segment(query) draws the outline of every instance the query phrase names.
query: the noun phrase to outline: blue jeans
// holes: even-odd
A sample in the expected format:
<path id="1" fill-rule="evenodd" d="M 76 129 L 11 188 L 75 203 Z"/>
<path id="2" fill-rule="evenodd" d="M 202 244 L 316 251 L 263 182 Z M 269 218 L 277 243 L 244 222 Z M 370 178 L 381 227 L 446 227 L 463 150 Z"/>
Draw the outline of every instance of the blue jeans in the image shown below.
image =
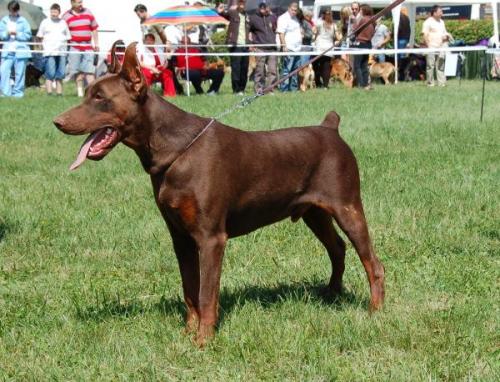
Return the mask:
<path id="1" fill-rule="evenodd" d="M 46 79 L 51 81 L 56 80 L 60 80 L 64 79 L 65 75 L 66 67 L 66 56 L 48 56 L 46 58 L 45 71 L 45 75 Z"/>
<path id="2" fill-rule="evenodd" d="M 23 97 L 24 93 L 25 85 L 25 72 L 28 59 L 27 58 L 19 59 L 15 57 L 15 53 L 9 53 L 8 56 L 3 58 L 0 67 L 0 88 L 1 92 L 4 96 Z M 15 73 L 15 80 L 13 88 L 11 88 L 10 81 L 13 66 Z"/>
<path id="3" fill-rule="evenodd" d="M 375 57 L 376 61 L 380 63 L 386 62 L 385 61 L 385 54 L 376 54 Z"/>
<path id="4" fill-rule="evenodd" d="M 397 45 L 398 49 L 402 49 L 406 48 L 406 47 L 409 42 L 409 40 L 407 39 L 398 39 L 398 41 Z M 400 59 L 408 55 L 406 54 L 398 54 L 398 59 Z"/>
<path id="5" fill-rule="evenodd" d="M 284 56 L 283 59 L 282 77 L 284 77 L 299 67 L 299 64 L 301 60 L 301 56 Z M 298 78 L 296 74 L 290 78 L 282 83 L 279 89 L 284 92 L 289 91 L 298 91 Z"/>
<path id="6" fill-rule="evenodd" d="M 357 83 L 358 87 L 363 88 L 369 85 L 369 75 L 368 64 L 369 54 L 364 55 L 354 55 L 354 61 L 353 65 Z M 371 42 L 356 42 L 356 47 L 360 49 L 371 49 Z"/>

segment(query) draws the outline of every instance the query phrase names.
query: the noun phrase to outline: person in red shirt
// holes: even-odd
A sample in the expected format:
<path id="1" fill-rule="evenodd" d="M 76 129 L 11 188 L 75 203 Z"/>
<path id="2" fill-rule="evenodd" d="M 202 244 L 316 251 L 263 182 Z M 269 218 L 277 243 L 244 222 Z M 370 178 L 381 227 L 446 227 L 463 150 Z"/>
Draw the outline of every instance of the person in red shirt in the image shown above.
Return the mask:
<path id="1" fill-rule="evenodd" d="M 207 94 L 210 95 L 216 95 L 218 92 L 224 77 L 224 71 L 218 68 L 214 69 L 208 67 L 208 64 L 203 56 L 189 56 L 187 64 L 186 65 L 186 55 L 185 57 L 186 50 L 182 45 L 174 52 L 177 53 L 175 66 L 183 79 L 186 79 L 186 67 L 189 74 L 189 80 L 193 85 L 197 94 L 203 94 L 204 92 L 201 85 L 202 81 L 208 79 L 212 81 Z M 201 53 L 200 49 L 196 47 L 188 47 L 187 49 L 187 53 Z M 185 37 L 181 40 L 181 44 L 190 45 L 191 42 L 189 37 Z"/>
<path id="2" fill-rule="evenodd" d="M 95 80 L 94 52 L 99 52 L 98 32 L 97 31 L 98 25 L 92 13 L 88 8 L 84 8 L 81 0 L 71 0 L 71 9 L 66 12 L 62 18 L 68 25 L 71 37 L 68 59 L 69 74 L 72 76 L 76 74 L 77 95 L 82 98 L 84 94 L 84 77 L 88 85 Z"/>
<path id="3" fill-rule="evenodd" d="M 144 38 L 144 43 L 145 47 L 140 55 L 141 70 L 147 82 L 148 86 L 150 86 L 155 82 L 161 82 L 163 90 L 163 96 L 170 97 L 175 97 L 176 95 L 173 76 L 173 72 L 167 68 L 167 61 L 165 58 L 163 53 L 158 48 L 154 46 L 155 42 L 155 36 L 149 32 Z"/>

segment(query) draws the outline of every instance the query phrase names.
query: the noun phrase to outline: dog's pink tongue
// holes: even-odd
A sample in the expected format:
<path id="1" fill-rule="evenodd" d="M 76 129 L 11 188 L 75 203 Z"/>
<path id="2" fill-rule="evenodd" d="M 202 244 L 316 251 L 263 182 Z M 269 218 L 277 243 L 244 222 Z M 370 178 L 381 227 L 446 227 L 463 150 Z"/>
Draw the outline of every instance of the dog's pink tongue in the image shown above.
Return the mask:
<path id="1" fill-rule="evenodd" d="M 85 141 L 81 147 L 80 150 L 76 159 L 70 167 L 70 171 L 76 170 L 86 159 L 91 146 L 93 142 L 97 136 L 98 131 L 92 133 Z"/>

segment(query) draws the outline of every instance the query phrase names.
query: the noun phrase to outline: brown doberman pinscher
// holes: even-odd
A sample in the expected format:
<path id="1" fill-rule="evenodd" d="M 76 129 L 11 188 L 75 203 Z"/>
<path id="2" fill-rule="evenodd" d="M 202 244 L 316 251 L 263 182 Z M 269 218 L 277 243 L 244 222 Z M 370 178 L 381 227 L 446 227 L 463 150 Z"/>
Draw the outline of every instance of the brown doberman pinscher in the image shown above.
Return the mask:
<path id="1" fill-rule="evenodd" d="M 120 142 L 133 149 L 137 154 L 145 170 L 151 177 L 156 203 L 170 231 L 181 274 L 185 303 L 187 307 L 186 329 L 196 332 L 196 343 L 201 346 L 213 335 L 218 317 L 218 306 L 222 260 L 227 240 L 289 217 L 295 222 L 301 218 L 326 248 L 332 264 L 332 273 L 327 289 L 333 295 L 341 292 L 344 269 L 345 244 L 334 228 L 332 217 L 353 243 L 367 274 L 371 292 L 370 309 L 375 310 L 382 306 L 384 298 L 384 268 L 376 256 L 371 242 L 360 196 L 360 182 L 356 160 L 350 148 L 338 134 L 339 116 L 331 111 L 319 126 L 289 128 L 266 132 L 245 132 L 215 121 L 206 129 L 211 120 L 181 110 L 148 89 L 136 55 L 136 45 L 131 43 L 126 50 L 124 62 L 121 68 L 113 53 L 112 73 L 97 80 L 88 87 L 82 104 L 65 112 L 54 119 L 54 124 L 64 133 L 74 135 L 90 134 L 70 169 L 78 167 L 85 159 L 100 160 Z"/>

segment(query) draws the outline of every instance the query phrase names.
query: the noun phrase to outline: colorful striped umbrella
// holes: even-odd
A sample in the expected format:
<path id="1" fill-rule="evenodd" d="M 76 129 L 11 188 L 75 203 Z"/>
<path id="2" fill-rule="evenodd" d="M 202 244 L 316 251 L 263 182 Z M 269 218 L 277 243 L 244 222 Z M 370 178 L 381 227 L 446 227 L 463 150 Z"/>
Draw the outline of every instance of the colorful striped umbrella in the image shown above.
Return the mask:
<path id="1" fill-rule="evenodd" d="M 158 25 L 160 24 L 165 25 L 178 25 L 185 24 L 183 25 L 204 24 L 228 24 L 228 21 L 222 17 L 214 10 L 204 6 L 178 6 L 174 7 L 168 8 L 157 13 L 145 20 L 144 25 Z"/>
<path id="2" fill-rule="evenodd" d="M 218 14 L 215 10 L 200 5 L 196 6 L 177 6 L 166 9 L 155 14 L 144 21 L 144 25 L 184 25 L 184 34 L 186 37 L 186 26 L 200 24 L 228 24 L 229 22 Z M 189 77 L 189 57 L 187 51 L 187 46 L 184 46 L 186 54 L 186 69 L 187 91 L 187 95 L 190 96 Z"/>

